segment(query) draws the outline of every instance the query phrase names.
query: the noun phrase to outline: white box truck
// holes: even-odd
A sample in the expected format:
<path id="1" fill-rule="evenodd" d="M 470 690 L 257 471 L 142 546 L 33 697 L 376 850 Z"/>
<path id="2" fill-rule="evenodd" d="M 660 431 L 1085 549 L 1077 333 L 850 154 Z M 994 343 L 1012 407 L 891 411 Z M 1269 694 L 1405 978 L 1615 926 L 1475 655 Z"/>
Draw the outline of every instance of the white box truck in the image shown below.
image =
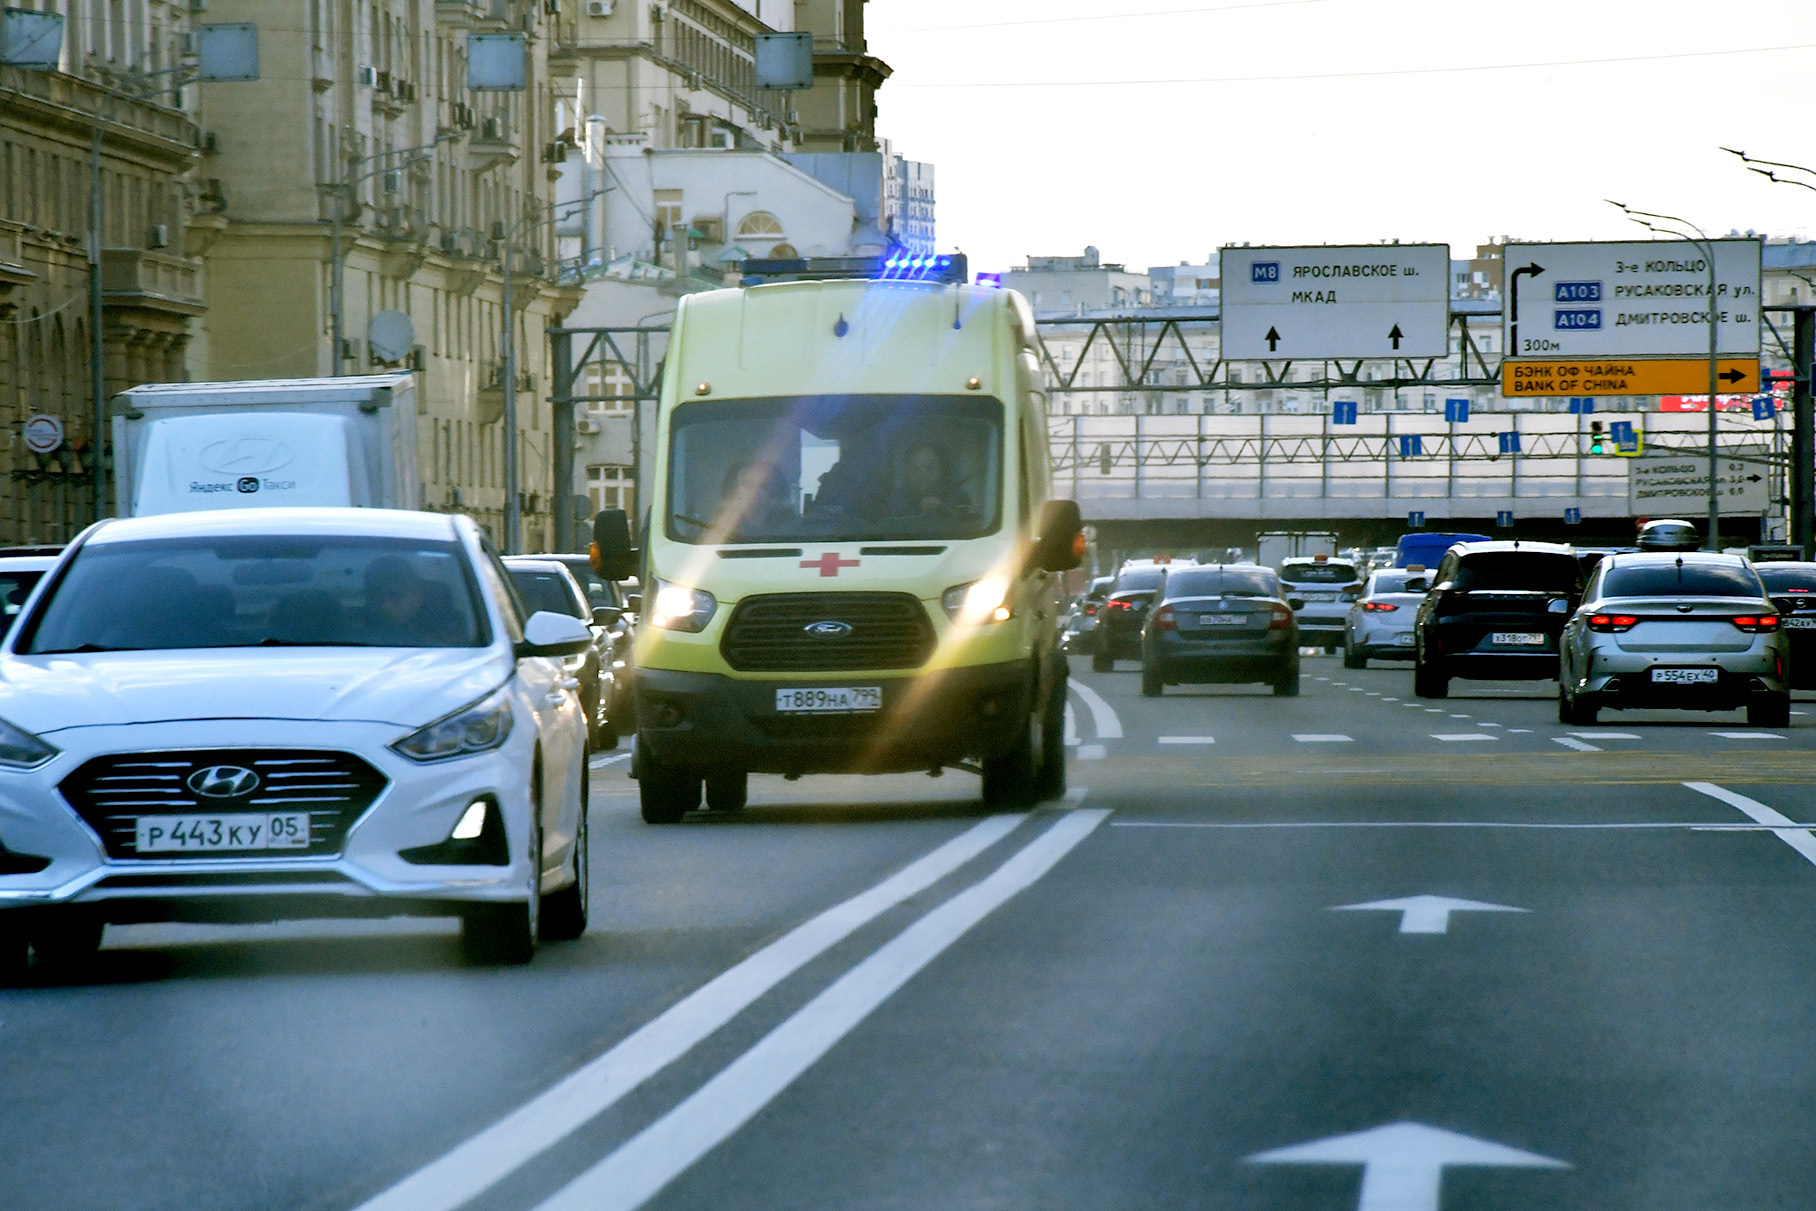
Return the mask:
<path id="1" fill-rule="evenodd" d="M 407 372 L 343 377 L 153 384 L 131 388 L 115 397 L 113 424 L 117 514 L 134 516 L 213 509 L 280 506 L 341 506 L 416 509 L 422 506 L 417 460 L 415 377 Z"/>

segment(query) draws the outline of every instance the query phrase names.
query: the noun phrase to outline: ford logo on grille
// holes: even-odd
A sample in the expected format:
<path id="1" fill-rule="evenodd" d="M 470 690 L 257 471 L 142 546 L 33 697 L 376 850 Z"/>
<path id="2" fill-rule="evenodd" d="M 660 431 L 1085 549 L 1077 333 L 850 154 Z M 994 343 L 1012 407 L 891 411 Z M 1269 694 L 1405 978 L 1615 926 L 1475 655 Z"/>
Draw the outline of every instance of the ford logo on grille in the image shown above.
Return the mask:
<path id="1" fill-rule="evenodd" d="M 804 632 L 815 638 L 826 639 L 842 638 L 850 635 L 853 629 L 849 623 L 833 620 L 822 620 L 804 626 Z"/>
<path id="2" fill-rule="evenodd" d="M 196 770 L 186 780 L 186 785 L 196 794 L 211 798 L 232 798 L 249 794 L 259 786 L 259 776 L 253 771 L 244 767 L 229 765 L 217 765 Z"/>

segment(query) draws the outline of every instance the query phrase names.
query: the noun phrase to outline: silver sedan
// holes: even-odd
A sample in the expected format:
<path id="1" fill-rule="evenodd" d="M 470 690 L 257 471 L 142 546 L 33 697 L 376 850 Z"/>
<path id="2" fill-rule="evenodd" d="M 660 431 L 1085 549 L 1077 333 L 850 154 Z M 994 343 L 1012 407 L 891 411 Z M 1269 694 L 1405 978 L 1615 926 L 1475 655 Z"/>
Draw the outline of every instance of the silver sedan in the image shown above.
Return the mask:
<path id="1" fill-rule="evenodd" d="M 1749 725 L 1785 728 L 1789 723 L 1788 643 L 1778 613 L 1751 563 L 1737 556 L 1688 552 L 1612 554 L 1599 563 L 1580 607 L 1565 626 L 1561 642 L 1559 720 L 1567 724 L 1592 724 L 1601 708 L 1654 708 L 1717 711 L 1745 707 Z"/>
<path id="2" fill-rule="evenodd" d="M 1365 668 L 1369 659 L 1413 659 L 1416 655 L 1413 622 L 1429 583 L 1429 575 L 1421 565 L 1410 569 L 1379 569 L 1369 576 L 1361 598 L 1352 606 L 1346 618 L 1343 666 L 1347 668 Z"/>

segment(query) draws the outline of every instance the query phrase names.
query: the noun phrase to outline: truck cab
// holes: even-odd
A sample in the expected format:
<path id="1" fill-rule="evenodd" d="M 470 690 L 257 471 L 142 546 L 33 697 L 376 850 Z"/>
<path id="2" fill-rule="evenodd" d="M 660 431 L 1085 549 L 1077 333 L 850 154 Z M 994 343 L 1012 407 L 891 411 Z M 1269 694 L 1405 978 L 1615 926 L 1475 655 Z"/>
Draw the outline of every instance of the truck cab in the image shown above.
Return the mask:
<path id="1" fill-rule="evenodd" d="M 640 550 L 632 554 L 627 517 L 610 511 L 595 519 L 594 558 L 605 576 L 639 575 L 644 603 L 635 649 L 638 740 L 633 765 L 646 821 L 671 824 L 699 806 L 728 811 L 744 806 L 748 775 L 975 770 L 990 805 L 1026 805 L 1063 792 L 1066 661 L 1058 646 L 1063 572 L 1077 566 L 1084 548 L 1077 505 L 1052 499 L 1044 400 L 1039 390 L 1031 311 L 1015 292 L 935 280 L 803 280 L 687 295 L 676 312 L 659 404 L 655 461 Z"/>

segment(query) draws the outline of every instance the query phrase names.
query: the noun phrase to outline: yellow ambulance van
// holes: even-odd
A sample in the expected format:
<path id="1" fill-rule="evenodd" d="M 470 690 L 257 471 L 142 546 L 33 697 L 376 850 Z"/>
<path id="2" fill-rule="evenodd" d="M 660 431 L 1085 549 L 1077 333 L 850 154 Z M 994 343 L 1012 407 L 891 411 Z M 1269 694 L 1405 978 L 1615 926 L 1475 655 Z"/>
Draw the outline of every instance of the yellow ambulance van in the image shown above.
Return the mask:
<path id="1" fill-rule="evenodd" d="M 1060 573 L 1078 566 L 1084 547 L 1077 504 L 1053 499 L 1031 310 L 1016 292 L 946 280 L 953 258 L 924 258 L 928 272 L 903 272 L 907 258 L 869 266 L 872 276 L 774 282 L 690 295 L 679 303 L 665 364 L 640 550 L 632 551 L 628 518 L 614 510 L 595 518 L 594 564 L 609 576 L 640 575 L 643 603 L 634 656 L 638 727 L 633 769 L 647 822 L 674 823 L 690 810 L 743 808 L 748 775 L 975 770 L 988 805 L 1023 806 L 1064 793 L 1066 661 L 1059 647 Z"/>

